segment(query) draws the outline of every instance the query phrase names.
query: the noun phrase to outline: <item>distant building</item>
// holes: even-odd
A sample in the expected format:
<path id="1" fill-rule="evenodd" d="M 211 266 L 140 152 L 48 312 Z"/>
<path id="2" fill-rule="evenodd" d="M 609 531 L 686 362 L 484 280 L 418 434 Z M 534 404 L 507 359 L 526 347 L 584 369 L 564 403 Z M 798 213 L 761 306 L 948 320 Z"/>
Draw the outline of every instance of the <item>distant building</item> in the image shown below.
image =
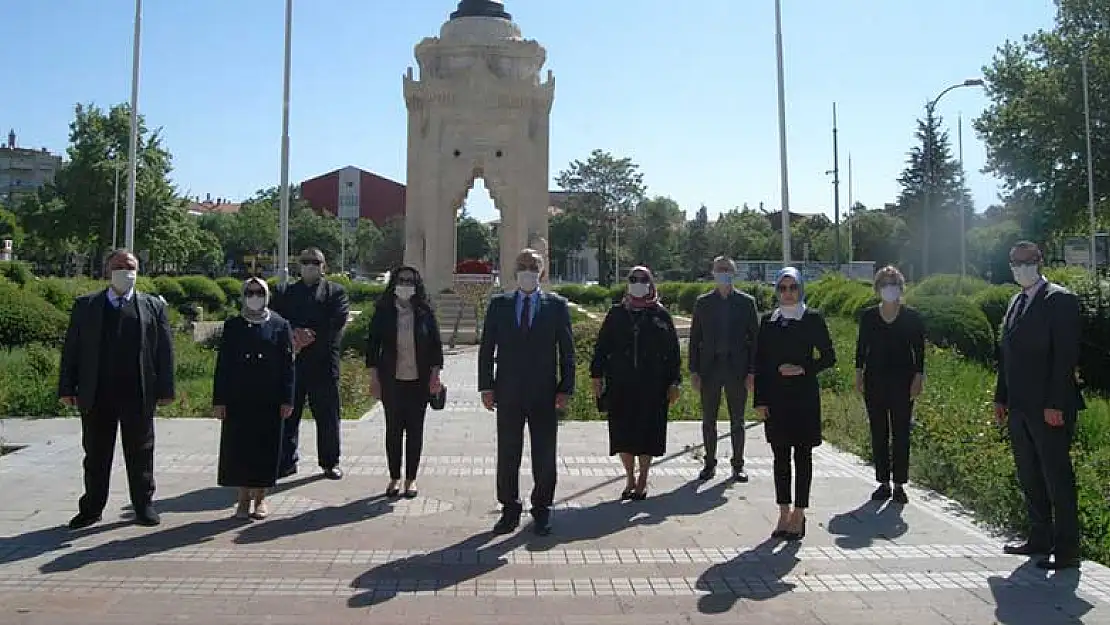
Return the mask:
<path id="1" fill-rule="evenodd" d="M 201 201 L 199 197 L 194 198 L 190 198 L 186 208 L 189 215 L 198 216 L 209 214 L 231 214 L 238 213 L 242 204 L 231 202 L 224 198 L 217 198 L 213 200 L 210 194 L 206 194 L 205 200 Z"/>
<path id="2" fill-rule="evenodd" d="M 568 254 L 564 263 L 551 258 L 552 266 L 549 271 L 551 279 L 556 282 L 578 283 L 596 279 L 598 275 L 598 265 L 597 250 L 593 247 L 588 245 L 584 248 Z M 549 191 L 549 201 L 548 214 L 550 218 L 561 214 L 567 210 L 568 204 L 575 198 L 575 193 L 564 191 Z M 499 218 L 488 222 L 495 238 L 501 222 Z"/>
<path id="3" fill-rule="evenodd" d="M 51 154 L 46 148 L 34 149 L 17 147 L 14 129 L 9 132 L 6 145 L 0 146 L 0 198 L 10 205 L 23 196 L 34 192 L 53 180 L 58 170 L 62 167 L 63 161 L 61 156 Z"/>
<path id="4" fill-rule="evenodd" d="M 337 215 L 339 210 L 341 194 L 346 195 L 358 206 L 360 218 L 372 220 L 378 227 L 382 227 L 392 218 L 405 216 L 405 185 L 367 171 L 348 166 L 302 182 L 300 186 L 300 195 L 316 212 Z M 345 183 L 349 188 L 340 190 Z"/>

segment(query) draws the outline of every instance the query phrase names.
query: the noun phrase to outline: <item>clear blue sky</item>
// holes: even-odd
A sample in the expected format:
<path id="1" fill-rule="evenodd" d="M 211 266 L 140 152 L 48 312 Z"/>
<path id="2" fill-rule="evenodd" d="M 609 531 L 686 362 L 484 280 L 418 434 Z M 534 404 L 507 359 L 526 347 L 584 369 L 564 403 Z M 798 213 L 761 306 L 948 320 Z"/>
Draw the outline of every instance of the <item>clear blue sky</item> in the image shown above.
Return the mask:
<path id="1" fill-rule="evenodd" d="M 507 0 L 506 5 L 527 36 L 544 43 L 557 83 L 551 138 L 551 175 L 598 147 L 640 163 L 651 194 L 673 196 L 690 214 L 703 202 L 713 213 L 746 203 L 777 209 L 779 194 L 773 0 Z M 853 154 L 855 199 L 874 207 L 893 200 L 914 127 L 926 101 L 950 84 L 978 75 L 1000 43 L 1052 24 L 1052 0 L 783 0 L 791 208 L 801 212 L 832 211 L 831 106 L 839 106 L 843 206 L 847 205 L 847 156 Z M 240 199 L 279 181 L 283 0 L 146 0 L 143 24 L 140 111 L 152 126 L 161 126 L 174 159 L 174 180 L 182 192 Z M 405 181 L 406 113 L 401 94 L 401 74 L 414 63 L 413 45 L 436 33 L 456 4 L 454 0 L 296 0 L 294 8 L 291 177 L 295 182 L 350 164 Z M 129 0 L 39 0 L 6 6 L 0 52 L 9 73 L 0 114 L 0 128 L 15 127 L 22 145 L 63 151 L 75 102 L 91 102 L 105 107 L 130 99 L 133 2 Z M 979 89 L 962 89 L 947 95 L 938 108 L 954 135 L 957 113 L 964 113 L 964 152 L 978 211 L 997 200 L 998 182 L 980 173 L 986 153 L 969 125 L 987 103 Z M 494 216 L 483 191 L 470 196 L 479 217 Z"/>

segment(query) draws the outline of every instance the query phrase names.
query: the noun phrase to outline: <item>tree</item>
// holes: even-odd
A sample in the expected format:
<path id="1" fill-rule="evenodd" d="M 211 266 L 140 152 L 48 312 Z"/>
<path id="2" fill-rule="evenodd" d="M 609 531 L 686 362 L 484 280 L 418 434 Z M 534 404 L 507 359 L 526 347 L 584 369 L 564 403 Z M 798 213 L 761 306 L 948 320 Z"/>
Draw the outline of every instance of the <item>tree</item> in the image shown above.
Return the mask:
<path id="1" fill-rule="evenodd" d="M 861 204 L 856 204 L 848 221 L 852 231 L 853 259 L 857 261 L 872 261 L 879 267 L 891 264 L 900 264 L 901 249 L 906 245 L 909 235 L 905 222 L 894 213 L 880 210 L 868 210 Z M 846 242 L 847 236 L 841 238 Z"/>
<path id="2" fill-rule="evenodd" d="M 745 206 L 741 208 L 722 213 L 710 228 L 709 237 L 710 247 L 715 254 L 725 254 L 735 259 L 764 260 L 768 259 L 768 247 L 775 234 L 770 221 L 762 214 Z"/>
<path id="3" fill-rule="evenodd" d="M 696 214 L 694 220 L 687 221 L 683 254 L 685 266 L 689 272 L 689 279 L 699 279 L 710 273 L 710 266 L 713 257 L 710 251 L 709 224 L 708 219 L 708 209 L 703 204 Z"/>
<path id="4" fill-rule="evenodd" d="M 611 284 L 611 272 L 610 243 L 614 238 L 614 228 L 619 227 L 623 230 L 627 219 L 632 212 L 643 200 L 646 190 L 639 167 L 629 158 L 616 158 L 607 152 L 595 149 L 585 162 L 576 160 L 555 178 L 560 188 L 573 194 L 567 209 L 582 216 L 589 225 L 593 244 L 598 251 L 599 283 L 603 285 Z"/>
<path id="5" fill-rule="evenodd" d="M 465 205 L 457 217 L 456 228 L 457 243 L 456 248 L 457 256 L 456 261 L 469 260 L 491 260 L 496 247 L 492 238 L 492 233 L 489 227 L 468 214 Z"/>
<path id="6" fill-rule="evenodd" d="M 18 251 L 22 246 L 24 237 L 24 233 L 18 218 L 13 212 L 6 210 L 4 206 L 0 204 L 0 240 L 9 239 L 13 241 L 14 248 Z"/>
<path id="7" fill-rule="evenodd" d="M 1110 136 L 1102 129 L 1110 115 L 1110 4 L 1088 0 L 1058 0 L 1055 27 L 1028 35 L 1020 42 L 1006 41 L 984 72 L 991 105 L 973 124 L 987 146 L 987 169 L 1003 179 L 1016 208 L 1020 209 L 1019 224 L 1027 238 L 1044 242 L 1052 233 L 1081 225 L 1086 230 L 1087 210 L 1087 166 L 1082 81 L 1082 59 L 1085 50 L 1089 53 L 1089 79 L 1096 202 L 1102 215 L 1110 209 L 1110 168 L 1097 164 L 1110 162 Z"/>
<path id="8" fill-rule="evenodd" d="M 388 220 L 381 229 L 381 239 L 374 252 L 373 259 L 369 266 L 373 269 L 383 271 L 391 269 L 403 263 L 405 238 L 404 216 L 397 216 Z"/>
<path id="9" fill-rule="evenodd" d="M 627 230 L 631 262 L 649 267 L 655 275 L 660 275 L 674 266 L 685 219 L 684 214 L 678 204 L 670 197 L 658 196 L 641 203 L 630 221 L 630 226 Z"/>
<path id="10" fill-rule="evenodd" d="M 354 236 L 354 253 L 348 252 L 354 262 L 364 271 L 369 271 L 378 248 L 383 240 L 382 232 L 371 219 L 360 219 L 357 230 Z"/>
<path id="11" fill-rule="evenodd" d="M 941 129 L 941 119 L 929 108 L 926 112 L 926 118 L 918 120 L 918 128 L 915 135 L 920 143 L 909 151 L 906 167 L 898 180 L 901 188 L 895 211 L 915 236 L 903 247 L 902 266 L 915 268 L 913 274 L 921 278 L 926 269 L 922 264 L 922 252 L 927 223 L 929 240 L 928 259 L 928 272 L 959 273 L 960 245 L 959 211 L 964 211 L 969 222 L 973 217 L 973 205 L 961 166 L 952 156 L 948 134 Z"/>
<path id="12" fill-rule="evenodd" d="M 590 225 L 582 215 L 574 212 L 562 211 L 551 217 L 549 222 L 550 254 L 553 267 L 552 274 L 558 276 L 566 276 L 570 273 L 567 265 L 570 257 L 583 249 L 588 241 Z"/>

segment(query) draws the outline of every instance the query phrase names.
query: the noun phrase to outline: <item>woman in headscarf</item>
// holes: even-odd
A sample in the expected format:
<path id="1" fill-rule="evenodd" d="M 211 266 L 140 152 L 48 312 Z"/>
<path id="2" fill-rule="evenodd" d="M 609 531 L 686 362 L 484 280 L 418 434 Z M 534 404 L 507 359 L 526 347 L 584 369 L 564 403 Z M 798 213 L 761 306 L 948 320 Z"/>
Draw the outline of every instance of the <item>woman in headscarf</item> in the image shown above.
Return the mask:
<path id="1" fill-rule="evenodd" d="M 795 267 L 787 267 L 778 272 L 775 282 L 778 306 L 762 318 L 757 344 L 754 407 L 764 420 L 766 438 L 773 451 L 773 466 L 776 500 L 780 508 L 779 521 L 771 537 L 789 540 L 801 540 L 805 534 L 805 511 L 809 507 L 812 478 L 812 449 L 822 443 L 820 390 L 817 375 L 835 364 L 835 354 L 827 326 L 822 316 L 805 305 L 803 278 Z M 791 496 L 792 472 L 796 481 L 793 500 Z"/>
<path id="2" fill-rule="evenodd" d="M 594 397 L 600 409 L 608 413 L 610 454 L 618 454 L 626 472 L 626 484 L 621 499 L 644 500 L 647 496 L 647 481 L 652 457 L 664 456 L 669 407 L 678 399 L 681 380 L 681 361 L 678 338 L 671 316 L 660 303 L 652 274 L 648 268 L 638 265 L 629 272 L 626 296 L 609 310 L 600 329 L 591 366 Z M 637 458 L 640 472 L 634 472 Z"/>
<path id="3" fill-rule="evenodd" d="M 386 426 L 385 441 L 390 480 L 386 490 L 386 496 L 414 498 L 418 495 L 416 482 L 423 442 L 423 425 L 430 398 L 441 391 L 440 373 L 444 359 L 439 327 L 419 272 L 413 267 L 403 266 L 391 272 L 386 289 L 378 301 L 370 324 L 366 362 L 371 374 L 371 394 L 383 402 Z M 400 489 L 402 462 L 402 449 L 404 449 L 404 488 Z"/>
<path id="4" fill-rule="evenodd" d="M 273 487 L 277 479 L 284 420 L 292 414 L 294 390 L 294 358 L 292 332 L 289 322 L 269 309 L 270 294 L 266 282 L 258 278 L 248 278 L 243 285 L 241 314 L 225 321 L 218 350 L 213 392 L 213 414 L 222 421 L 217 484 L 239 488 L 236 518 L 264 519 L 268 513 L 265 501 L 266 489 Z M 253 499 L 254 509 L 249 508 Z"/>

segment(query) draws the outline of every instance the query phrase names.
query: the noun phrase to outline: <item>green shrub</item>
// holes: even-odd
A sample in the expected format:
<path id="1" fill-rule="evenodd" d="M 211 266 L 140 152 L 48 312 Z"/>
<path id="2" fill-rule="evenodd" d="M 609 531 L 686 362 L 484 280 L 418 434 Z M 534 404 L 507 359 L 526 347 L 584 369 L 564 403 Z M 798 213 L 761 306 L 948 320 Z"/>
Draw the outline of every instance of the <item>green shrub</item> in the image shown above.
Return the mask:
<path id="1" fill-rule="evenodd" d="M 102 281 L 82 277 L 74 278 L 63 278 L 49 277 L 35 280 L 29 283 L 25 287 L 41 297 L 59 310 L 68 313 L 72 308 L 74 301 L 78 297 L 96 292 L 107 288 L 107 284 Z"/>
<path id="2" fill-rule="evenodd" d="M 57 382 L 59 358 L 59 350 L 54 347 L 34 344 L 0 354 L 0 416 L 27 417 L 55 416 L 65 414 L 69 411 L 60 402 L 57 396 Z"/>
<path id="3" fill-rule="evenodd" d="M 37 343 L 56 346 L 62 343 L 68 322 L 68 316 L 31 291 L 10 286 L 0 286 L 0 347 L 9 348 Z"/>
<path id="4" fill-rule="evenodd" d="M 186 292 L 180 283 L 172 277 L 168 276 L 159 276 L 153 279 L 153 293 L 160 295 L 166 300 L 168 304 L 176 308 L 185 305 L 188 301 Z"/>
<path id="5" fill-rule="evenodd" d="M 677 311 L 685 313 L 692 314 L 695 307 L 697 298 L 713 289 L 713 284 L 705 283 L 686 283 L 682 289 L 678 299 L 678 304 Z"/>
<path id="6" fill-rule="evenodd" d="M 924 279 L 912 287 L 911 291 L 916 297 L 921 297 L 961 295 L 970 296 L 988 288 L 990 284 L 981 278 L 970 276 L 963 276 L 947 274 L 937 274 Z"/>
<path id="7" fill-rule="evenodd" d="M 361 358 L 365 358 L 370 324 L 374 311 L 374 307 L 370 305 L 352 319 L 345 328 L 341 340 L 341 348 L 344 353 L 352 352 Z"/>
<path id="8" fill-rule="evenodd" d="M 184 293 L 188 302 L 203 306 L 206 311 L 211 312 L 223 311 L 227 303 L 227 299 L 223 290 L 215 281 L 205 276 L 197 275 L 189 275 L 176 278 Z"/>
<path id="9" fill-rule="evenodd" d="M 354 282 L 347 289 L 350 302 L 356 304 L 375 303 L 385 290 L 385 284 Z"/>
<path id="10" fill-rule="evenodd" d="M 18 285 L 23 286 L 32 281 L 34 277 L 30 267 L 27 263 L 20 261 L 0 261 L 0 274 L 12 282 Z"/>
<path id="11" fill-rule="evenodd" d="M 928 340 L 937 346 L 954 348 L 966 357 L 983 362 L 991 362 L 995 355 L 994 335 L 990 322 L 984 313 L 968 297 L 954 296 L 933 296 L 929 297 L 911 296 L 906 300 L 908 304 L 918 310 L 923 316 Z"/>
<path id="12" fill-rule="evenodd" d="M 986 316 L 992 327 L 996 332 L 1001 325 L 1010 300 L 1020 289 L 1016 285 L 992 285 L 974 294 L 971 298 L 973 302 Z"/>
<path id="13" fill-rule="evenodd" d="M 1104 395 L 1110 394 L 1110 291 L 1100 283 L 1087 278 L 1082 281 L 1076 280 L 1073 287 L 1080 301 L 1081 348 L 1079 362 L 1080 374 L 1086 389 Z"/>
<path id="14" fill-rule="evenodd" d="M 326 279 L 332 282 L 337 283 L 341 285 L 345 288 L 350 287 L 352 283 L 350 278 L 348 275 L 340 273 L 334 273 L 330 274 L 327 274 Z"/>
<path id="15" fill-rule="evenodd" d="M 679 302 L 682 292 L 686 285 L 681 282 L 663 282 L 657 284 L 657 292 L 663 305 L 673 311 L 677 311 Z"/>
<path id="16" fill-rule="evenodd" d="M 1082 290 L 1090 281 L 1090 272 L 1086 268 L 1075 266 L 1065 266 L 1063 267 L 1057 267 L 1045 268 L 1043 272 L 1044 277 L 1050 281 L 1067 287 L 1073 290 Z"/>
<path id="17" fill-rule="evenodd" d="M 238 302 L 242 296 L 242 281 L 233 277 L 225 276 L 216 279 L 216 283 L 223 292 L 228 303 Z"/>
<path id="18" fill-rule="evenodd" d="M 554 287 L 555 292 L 564 297 L 571 302 L 583 305 L 582 301 L 582 294 L 585 288 L 583 285 L 575 284 L 562 284 Z"/>
<path id="19" fill-rule="evenodd" d="M 767 284 L 751 282 L 745 282 L 736 284 L 738 289 L 746 293 L 754 298 L 757 311 L 762 312 L 770 310 L 775 304 L 775 295 L 774 288 Z"/>

